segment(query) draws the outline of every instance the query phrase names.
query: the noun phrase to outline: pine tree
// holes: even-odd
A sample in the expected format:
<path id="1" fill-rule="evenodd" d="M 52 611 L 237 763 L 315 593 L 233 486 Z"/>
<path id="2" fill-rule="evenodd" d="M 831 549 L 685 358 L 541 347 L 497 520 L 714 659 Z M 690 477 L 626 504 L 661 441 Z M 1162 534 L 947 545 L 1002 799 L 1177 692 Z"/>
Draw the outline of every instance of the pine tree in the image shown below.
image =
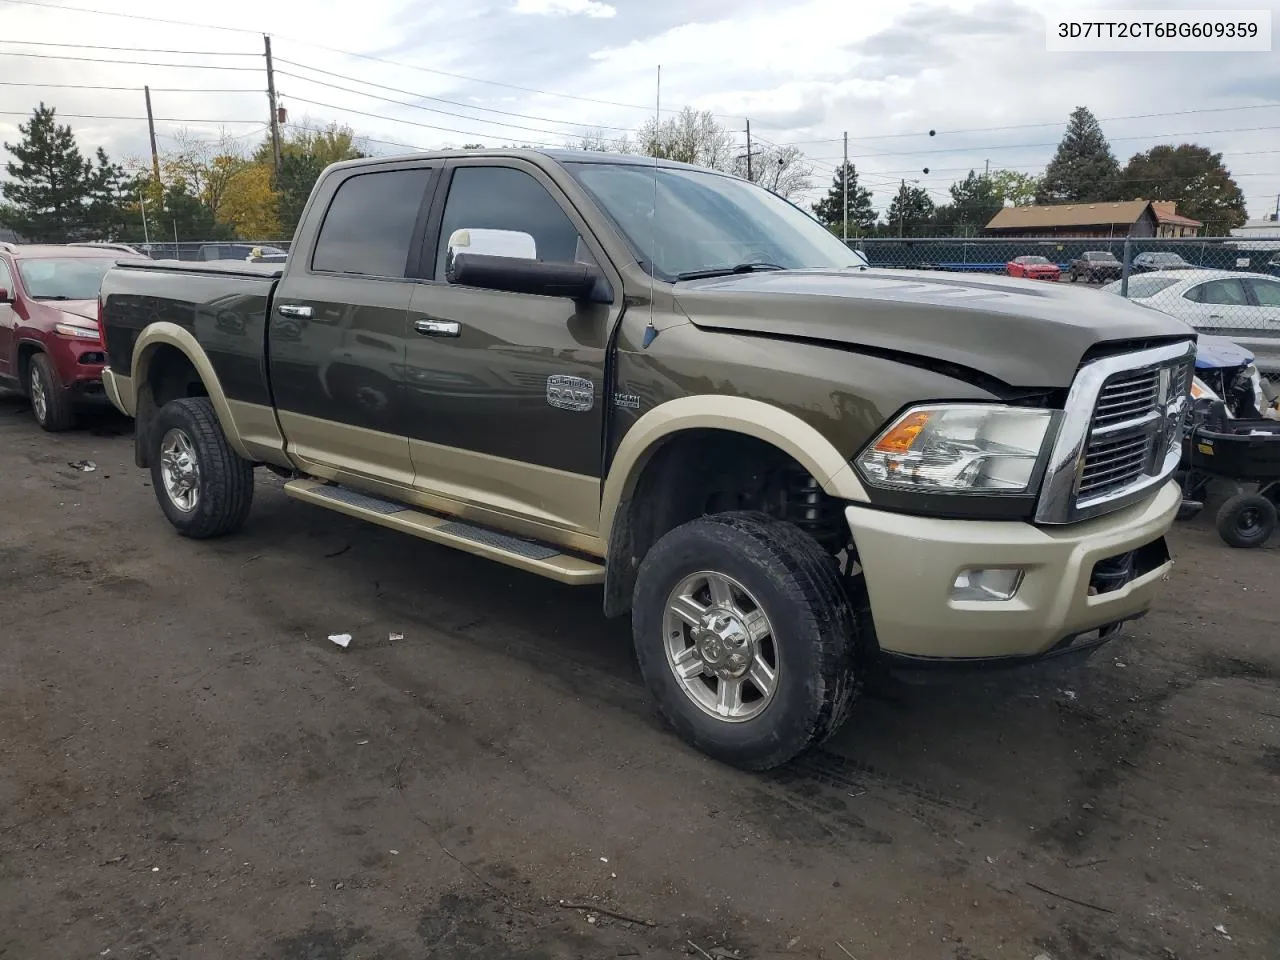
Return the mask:
<path id="1" fill-rule="evenodd" d="M 853 163 L 846 162 L 837 169 L 827 195 L 812 206 L 815 216 L 831 230 L 839 235 L 844 231 L 844 190 L 846 177 L 848 181 L 848 223 L 850 235 L 864 235 L 872 231 L 877 219 L 877 213 L 871 205 L 871 191 L 859 185 L 856 168 Z"/>
<path id="2" fill-rule="evenodd" d="M 970 236 L 979 233 L 1003 206 L 1003 197 L 998 194 L 995 184 L 989 177 L 978 175 L 971 169 L 965 179 L 951 184 L 950 191 L 952 199 L 950 215 L 955 228 L 961 235 Z"/>
<path id="3" fill-rule="evenodd" d="M 5 165 L 10 179 L 0 188 L 9 205 L 7 226 L 28 239 L 55 243 L 91 237 L 88 213 L 100 191 L 103 173 L 84 160 L 70 127 L 57 124 L 55 109 L 40 103 L 28 122 L 18 127 L 23 139 L 17 144 L 3 144 L 14 158 Z"/>
<path id="4" fill-rule="evenodd" d="M 1097 202 L 1118 199 L 1121 193 L 1120 167 L 1096 118 L 1086 107 L 1078 107 L 1071 114 L 1067 129 L 1053 158 L 1047 166 L 1036 196 L 1037 203 Z"/>
<path id="5" fill-rule="evenodd" d="M 894 198 L 885 214 L 887 234 L 899 236 L 924 235 L 932 230 L 936 213 L 935 204 L 924 187 L 909 187 L 904 184 L 895 194 Z"/>

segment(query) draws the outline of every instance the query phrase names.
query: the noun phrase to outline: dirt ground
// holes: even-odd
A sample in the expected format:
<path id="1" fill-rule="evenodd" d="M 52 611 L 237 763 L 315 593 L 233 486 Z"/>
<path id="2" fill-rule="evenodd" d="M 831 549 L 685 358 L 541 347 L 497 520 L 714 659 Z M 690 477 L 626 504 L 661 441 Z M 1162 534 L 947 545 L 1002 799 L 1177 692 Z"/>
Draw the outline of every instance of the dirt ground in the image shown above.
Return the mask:
<path id="1" fill-rule="evenodd" d="M 1280 550 L 1231 551 L 1203 519 L 1174 531 L 1177 565 L 1160 608 L 1085 664 L 884 693 L 865 700 L 833 743 L 784 772 L 759 777 L 724 768 L 685 747 L 655 718 L 632 661 L 627 623 L 602 618 L 597 589 L 567 588 L 291 501 L 264 475 L 247 530 L 231 539 L 204 544 L 179 539 L 160 515 L 145 473 L 132 466 L 129 424 L 106 414 L 70 435 L 42 435 L 19 399 L 0 401 L 0 958 L 254 958 L 290 960 L 678 957 L 891 960 L 1109 960 L 1280 956 L 1280 646 Z M 355 637 L 345 651 L 326 639 L 340 631 Z"/>

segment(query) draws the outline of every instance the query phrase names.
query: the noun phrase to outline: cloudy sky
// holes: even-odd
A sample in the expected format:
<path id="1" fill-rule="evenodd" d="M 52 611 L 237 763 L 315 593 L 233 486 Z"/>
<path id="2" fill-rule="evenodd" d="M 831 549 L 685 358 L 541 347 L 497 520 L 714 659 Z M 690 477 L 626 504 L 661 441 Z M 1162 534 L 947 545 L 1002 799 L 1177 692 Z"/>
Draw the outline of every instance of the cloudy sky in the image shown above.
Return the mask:
<path id="1" fill-rule="evenodd" d="M 345 121 L 378 152 L 474 142 L 561 145 L 592 128 L 614 137 L 633 130 L 652 114 L 659 63 L 663 112 L 687 105 L 712 111 L 745 142 L 745 118 L 750 117 L 754 140 L 800 146 L 814 161 L 815 197 L 830 180 L 848 132 L 849 152 L 882 211 L 900 178 L 917 179 L 941 201 L 951 181 L 987 163 L 1036 173 L 1052 153 L 1071 108 L 1087 104 L 1101 120 L 1120 161 L 1157 143 L 1192 141 L 1222 152 L 1256 218 L 1274 209 L 1280 192 L 1280 47 L 1270 53 L 1047 53 L 1043 9 L 1093 20 L 1112 9 L 1213 7 L 1208 1 L 1036 2 L 1029 0 L 880 0 L 457 0 L 447 3 L 412 0 L 220 0 L 214 5 L 151 0 L 0 0 L 0 140 L 14 141 L 22 117 L 42 98 L 65 115 L 86 151 L 101 144 L 117 160 L 148 153 L 142 84 L 150 84 L 162 151 L 180 127 L 211 140 L 223 130 L 251 146 L 262 137 L 267 117 L 261 33 L 272 33 L 279 93 L 291 120 Z M 1268 10 L 1280 28 L 1280 0 L 1243 0 L 1232 5 Z"/>

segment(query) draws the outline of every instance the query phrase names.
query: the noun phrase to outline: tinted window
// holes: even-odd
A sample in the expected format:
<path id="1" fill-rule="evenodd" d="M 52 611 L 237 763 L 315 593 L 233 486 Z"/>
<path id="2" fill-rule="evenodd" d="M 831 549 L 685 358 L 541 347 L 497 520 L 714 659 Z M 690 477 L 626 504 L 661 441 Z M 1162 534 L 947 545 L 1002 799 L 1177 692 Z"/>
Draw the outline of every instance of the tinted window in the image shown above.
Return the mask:
<path id="1" fill-rule="evenodd" d="M 1223 279 L 1206 283 L 1194 288 L 1186 295 L 1188 299 L 1207 304 L 1226 305 L 1247 305 L 1247 300 L 1243 284 L 1239 279 Z"/>
<path id="2" fill-rule="evenodd" d="M 421 168 L 356 175 L 342 183 L 331 202 L 320 231 L 312 261 L 312 269 L 319 271 L 399 278 L 404 277 L 416 218 L 429 181 L 430 170 Z"/>
<path id="3" fill-rule="evenodd" d="M 1128 297 L 1138 299 L 1148 298 L 1166 289 L 1177 281 L 1171 278 L 1164 278 L 1145 276 L 1134 276 L 1129 278 L 1128 291 Z"/>
<path id="4" fill-rule="evenodd" d="M 436 279 L 445 279 L 451 239 L 457 252 L 471 251 L 490 255 L 522 257 L 547 262 L 594 262 L 571 221 L 555 200 L 535 178 L 523 171 L 504 167 L 462 167 L 454 172 L 444 213 L 435 273 Z"/>
<path id="5" fill-rule="evenodd" d="M 1250 281 L 1253 290 L 1260 305 L 1270 307 L 1280 307 L 1280 281 L 1275 281 L 1254 279 Z"/>

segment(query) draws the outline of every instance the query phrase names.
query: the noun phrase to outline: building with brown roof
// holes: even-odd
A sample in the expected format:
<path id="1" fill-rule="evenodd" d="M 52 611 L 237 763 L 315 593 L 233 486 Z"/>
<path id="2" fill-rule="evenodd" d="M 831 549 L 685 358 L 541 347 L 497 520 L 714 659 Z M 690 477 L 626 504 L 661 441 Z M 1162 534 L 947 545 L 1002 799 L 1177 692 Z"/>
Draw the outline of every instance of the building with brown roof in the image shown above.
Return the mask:
<path id="1" fill-rule="evenodd" d="M 1157 236 L 1163 238 L 1196 237 L 1203 226 L 1202 222 L 1177 214 L 1175 201 L 1152 201 L 1152 207 L 1157 217 Z"/>
<path id="2" fill-rule="evenodd" d="M 1151 202 L 1142 200 L 1116 202 L 1078 203 L 1005 207 L 998 211 L 985 228 L 985 233 L 992 236 L 1021 237 L 1103 238 L 1152 237 L 1157 236 L 1158 218 Z"/>

